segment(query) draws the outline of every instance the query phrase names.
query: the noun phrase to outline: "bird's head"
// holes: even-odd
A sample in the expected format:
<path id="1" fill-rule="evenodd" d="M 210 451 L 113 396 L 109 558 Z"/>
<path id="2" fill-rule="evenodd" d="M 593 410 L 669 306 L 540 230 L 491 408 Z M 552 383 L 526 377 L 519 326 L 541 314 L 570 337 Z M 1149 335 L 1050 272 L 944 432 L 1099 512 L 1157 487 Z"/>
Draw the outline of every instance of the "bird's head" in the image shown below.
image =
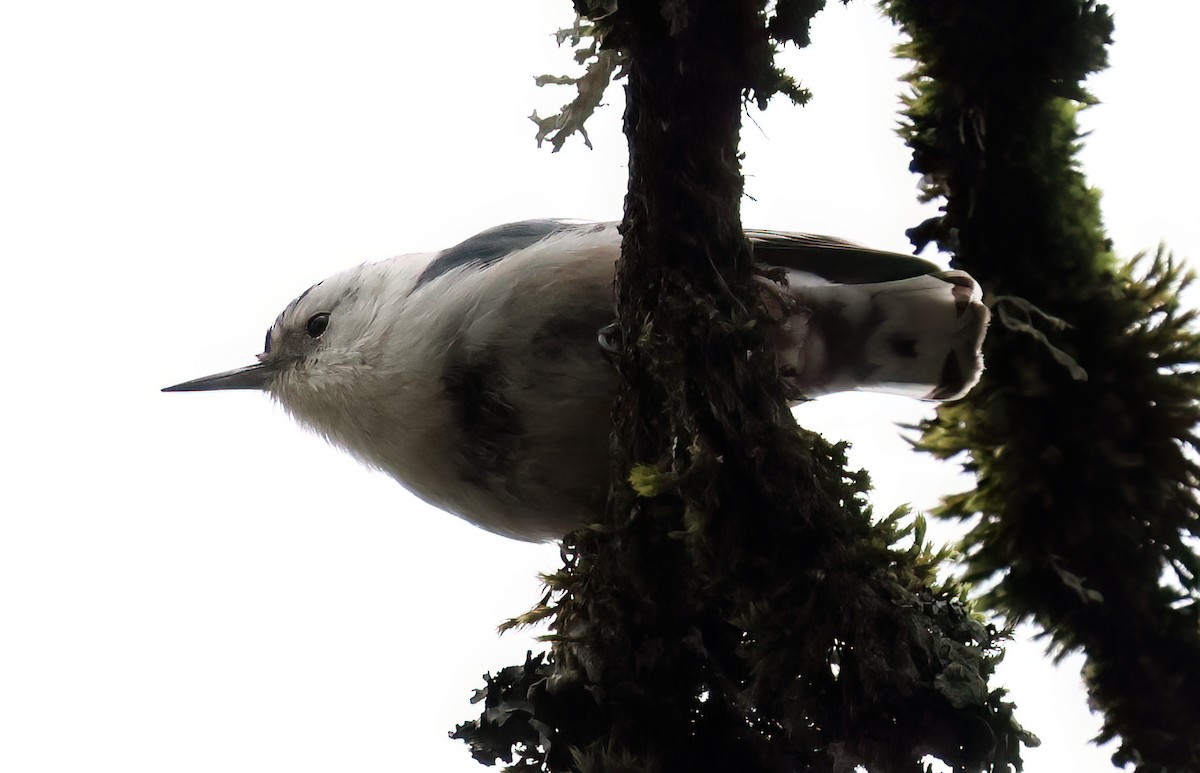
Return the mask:
<path id="1" fill-rule="evenodd" d="M 368 351 L 375 332 L 372 327 L 379 313 L 378 294 L 370 291 L 370 267 L 359 267 L 330 278 L 309 288 L 286 307 L 266 333 L 263 350 L 252 365 L 188 381 L 165 388 L 167 392 L 247 389 L 267 391 L 284 402 L 301 392 L 316 394 L 338 390 L 339 385 L 349 384 L 369 367 Z"/>

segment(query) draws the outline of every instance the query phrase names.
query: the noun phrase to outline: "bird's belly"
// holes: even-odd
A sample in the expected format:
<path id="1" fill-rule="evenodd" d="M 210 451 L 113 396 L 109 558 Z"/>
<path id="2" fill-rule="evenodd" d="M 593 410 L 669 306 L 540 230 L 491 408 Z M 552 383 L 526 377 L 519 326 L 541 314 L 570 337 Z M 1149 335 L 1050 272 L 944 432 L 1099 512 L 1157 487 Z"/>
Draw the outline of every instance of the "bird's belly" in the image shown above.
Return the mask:
<path id="1" fill-rule="evenodd" d="M 603 516 L 609 473 L 608 452 L 610 395 L 595 395 L 589 400 L 573 399 L 548 415 L 555 419 L 520 428 L 521 432 L 489 437 L 477 426 L 456 436 L 427 436 L 402 455 L 390 454 L 390 463 L 379 457 L 373 461 L 420 498 L 489 531 L 520 540 L 539 541 L 555 539 Z"/>

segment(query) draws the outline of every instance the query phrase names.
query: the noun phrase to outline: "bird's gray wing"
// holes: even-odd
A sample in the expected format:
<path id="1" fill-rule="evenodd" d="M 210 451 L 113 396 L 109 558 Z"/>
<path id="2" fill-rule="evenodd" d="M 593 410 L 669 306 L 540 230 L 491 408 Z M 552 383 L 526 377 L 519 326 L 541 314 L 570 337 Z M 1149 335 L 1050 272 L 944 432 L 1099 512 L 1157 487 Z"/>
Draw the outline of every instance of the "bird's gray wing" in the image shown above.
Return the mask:
<path id="1" fill-rule="evenodd" d="M 817 275 L 831 282 L 842 284 L 856 284 L 894 281 L 942 271 L 943 267 L 915 256 L 876 250 L 833 237 L 796 233 L 748 229 L 744 232 L 751 243 L 756 261 L 762 264 L 797 270 Z"/>
<path id="2" fill-rule="evenodd" d="M 515 222 L 495 227 L 475 235 L 454 246 L 442 251 L 425 269 L 418 279 L 414 289 L 419 287 L 454 269 L 469 265 L 485 266 L 515 252 L 533 245 L 554 233 L 570 225 L 569 221 L 548 219 Z"/>

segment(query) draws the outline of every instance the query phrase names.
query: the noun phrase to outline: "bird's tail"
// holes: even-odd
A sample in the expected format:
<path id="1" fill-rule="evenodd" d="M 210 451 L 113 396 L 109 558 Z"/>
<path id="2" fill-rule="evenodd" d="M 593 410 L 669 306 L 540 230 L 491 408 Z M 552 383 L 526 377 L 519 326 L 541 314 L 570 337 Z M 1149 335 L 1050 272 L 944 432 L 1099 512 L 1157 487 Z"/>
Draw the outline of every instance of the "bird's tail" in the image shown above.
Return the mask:
<path id="1" fill-rule="evenodd" d="M 852 389 L 884 391 L 934 400 L 951 400 L 962 396 L 977 382 L 983 367 L 981 348 L 989 317 L 977 283 L 963 271 L 946 271 L 886 282 L 863 284 L 837 284 L 820 281 L 810 274 L 789 270 L 785 293 L 791 309 L 778 330 L 778 349 L 782 367 L 799 398 Z"/>

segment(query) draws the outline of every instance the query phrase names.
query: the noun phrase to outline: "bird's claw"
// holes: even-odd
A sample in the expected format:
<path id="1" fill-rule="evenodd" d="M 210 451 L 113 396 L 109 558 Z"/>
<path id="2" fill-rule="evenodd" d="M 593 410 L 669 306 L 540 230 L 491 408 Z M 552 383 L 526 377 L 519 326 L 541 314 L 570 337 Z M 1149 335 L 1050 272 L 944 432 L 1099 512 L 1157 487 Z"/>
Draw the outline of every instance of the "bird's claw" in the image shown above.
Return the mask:
<path id="1" fill-rule="evenodd" d="M 623 351 L 619 325 L 614 321 L 599 330 L 597 338 L 601 350 L 607 355 L 613 358 L 619 357 Z"/>

